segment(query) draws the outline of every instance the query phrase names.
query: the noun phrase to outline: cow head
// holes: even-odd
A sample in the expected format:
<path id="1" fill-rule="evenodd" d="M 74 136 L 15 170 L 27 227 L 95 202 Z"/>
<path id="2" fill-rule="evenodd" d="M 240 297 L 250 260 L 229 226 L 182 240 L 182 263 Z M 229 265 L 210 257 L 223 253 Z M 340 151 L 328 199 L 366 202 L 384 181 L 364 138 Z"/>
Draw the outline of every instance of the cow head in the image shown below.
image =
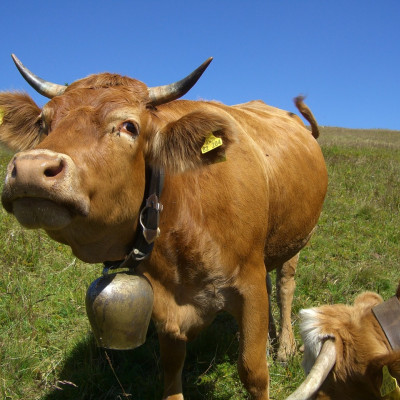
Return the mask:
<path id="1" fill-rule="evenodd" d="M 342 400 L 353 399 L 390 400 L 399 398 L 400 390 L 398 386 L 393 392 L 380 394 L 384 378 L 383 367 L 387 368 L 387 379 L 396 379 L 400 384 L 400 350 L 393 351 L 388 343 L 382 330 L 372 312 L 372 308 L 383 301 L 380 295 L 372 292 L 364 292 L 357 297 L 352 306 L 340 304 L 326 305 L 301 311 L 301 333 L 305 348 L 304 352 L 303 367 L 308 375 L 305 380 L 296 391 L 289 396 L 286 400 L 296 400 L 313 398 L 318 399 Z M 396 295 L 400 300 L 400 283 Z"/>
<path id="2" fill-rule="evenodd" d="M 3 207 L 15 216 L 22 225 L 29 228 L 42 228 L 55 240 L 69 245 L 79 258 L 88 262 L 98 262 L 121 259 L 126 255 L 133 239 L 145 185 L 145 164 L 165 169 L 170 173 L 178 173 L 211 162 L 210 155 L 202 157 L 200 149 L 210 132 L 222 138 L 225 146 L 230 142 L 230 122 L 220 116 L 205 112 L 192 111 L 186 114 L 174 109 L 173 104 L 164 105 L 182 96 L 194 85 L 211 61 L 207 61 L 186 78 L 174 84 L 152 88 L 137 80 L 108 73 L 93 75 L 65 86 L 47 82 L 28 71 L 14 55 L 15 63 L 26 80 L 40 93 L 51 99 L 41 110 L 28 95 L 17 93 L 0 93 L 0 140 L 13 150 L 19 151 L 9 163 L 2 198 Z"/>

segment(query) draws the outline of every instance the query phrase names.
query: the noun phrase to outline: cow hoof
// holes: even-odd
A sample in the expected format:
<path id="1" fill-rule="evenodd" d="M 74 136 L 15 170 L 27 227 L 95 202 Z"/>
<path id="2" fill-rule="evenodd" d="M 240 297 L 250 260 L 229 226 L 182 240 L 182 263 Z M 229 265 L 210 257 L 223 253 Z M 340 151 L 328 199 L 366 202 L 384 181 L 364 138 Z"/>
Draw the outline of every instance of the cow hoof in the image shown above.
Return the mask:
<path id="1" fill-rule="evenodd" d="M 296 349 L 295 346 L 290 346 L 289 348 L 282 346 L 281 346 L 278 351 L 276 361 L 282 364 L 286 364 L 289 358 L 293 357 L 296 353 Z"/>

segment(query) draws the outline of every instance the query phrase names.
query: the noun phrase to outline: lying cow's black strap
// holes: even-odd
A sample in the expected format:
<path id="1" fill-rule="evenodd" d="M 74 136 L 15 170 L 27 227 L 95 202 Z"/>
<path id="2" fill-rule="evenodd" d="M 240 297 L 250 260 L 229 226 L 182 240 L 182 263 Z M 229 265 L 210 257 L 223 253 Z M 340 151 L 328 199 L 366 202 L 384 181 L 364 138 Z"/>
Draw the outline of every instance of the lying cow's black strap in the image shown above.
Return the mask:
<path id="1" fill-rule="evenodd" d="M 393 350 L 400 350 L 400 303 L 399 299 L 395 295 L 386 301 L 372 308 L 372 311 L 380 325 L 385 334 L 387 339 Z"/>
<path id="2" fill-rule="evenodd" d="M 149 256 L 153 248 L 155 239 L 159 236 L 159 220 L 162 209 L 162 205 L 160 202 L 160 198 L 164 182 L 164 174 L 163 170 L 155 169 L 148 167 L 146 170 L 146 180 L 144 197 L 139 216 L 139 220 L 137 225 L 135 238 L 132 251 L 128 254 L 124 260 L 114 261 L 108 261 L 104 262 L 104 267 L 103 274 L 107 274 L 109 269 L 125 268 L 134 269 L 145 259 Z"/>

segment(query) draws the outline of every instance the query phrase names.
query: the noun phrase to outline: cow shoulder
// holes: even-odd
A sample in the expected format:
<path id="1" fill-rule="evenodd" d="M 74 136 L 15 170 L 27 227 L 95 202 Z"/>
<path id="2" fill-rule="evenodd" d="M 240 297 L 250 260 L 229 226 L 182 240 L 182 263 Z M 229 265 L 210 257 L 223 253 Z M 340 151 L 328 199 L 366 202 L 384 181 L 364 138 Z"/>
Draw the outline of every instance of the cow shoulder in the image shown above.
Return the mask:
<path id="1" fill-rule="evenodd" d="M 18 92 L 2 92 L 0 95 L 0 142 L 13 151 L 19 151 L 34 148 L 40 142 L 41 138 L 39 120 L 41 110 L 27 94 Z"/>
<path id="2" fill-rule="evenodd" d="M 204 165 L 215 163 L 223 159 L 228 148 L 236 139 L 236 131 L 235 124 L 231 118 L 225 113 L 206 110 L 195 110 L 189 112 L 177 119 L 167 123 L 160 129 L 156 129 L 149 139 L 148 143 L 147 158 L 149 163 L 155 166 L 161 167 L 166 169 L 173 173 L 178 173 L 198 168 Z M 207 149 L 203 146 L 207 143 L 210 143 Z"/>

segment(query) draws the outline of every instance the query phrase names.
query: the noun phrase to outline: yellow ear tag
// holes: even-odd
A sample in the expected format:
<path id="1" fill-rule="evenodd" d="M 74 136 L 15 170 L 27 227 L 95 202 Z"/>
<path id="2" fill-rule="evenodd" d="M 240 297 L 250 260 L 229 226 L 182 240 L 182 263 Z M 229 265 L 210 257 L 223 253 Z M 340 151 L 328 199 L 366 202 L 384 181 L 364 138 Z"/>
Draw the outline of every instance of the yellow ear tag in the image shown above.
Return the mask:
<path id="1" fill-rule="evenodd" d="M 397 382 L 396 378 L 392 377 L 389 371 L 387 366 L 385 365 L 382 370 L 383 377 L 381 386 L 380 391 L 381 396 L 384 397 L 390 395 L 387 400 L 396 400 L 400 399 L 400 389 L 398 385 L 397 386 Z"/>
<path id="2" fill-rule="evenodd" d="M 0 124 L 1 126 L 3 122 L 4 112 L 1 108 L 0 110 Z"/>
<path id="3" fill-rule="evenodd" d="M 203 154 L 208 152 L 222 145 L 223 143 L 222 139 L 220 138 L 215 137 L 211 131 L 209 135 L 206 139 L 205 142 L 201 148 L 201 153 Z"/>

